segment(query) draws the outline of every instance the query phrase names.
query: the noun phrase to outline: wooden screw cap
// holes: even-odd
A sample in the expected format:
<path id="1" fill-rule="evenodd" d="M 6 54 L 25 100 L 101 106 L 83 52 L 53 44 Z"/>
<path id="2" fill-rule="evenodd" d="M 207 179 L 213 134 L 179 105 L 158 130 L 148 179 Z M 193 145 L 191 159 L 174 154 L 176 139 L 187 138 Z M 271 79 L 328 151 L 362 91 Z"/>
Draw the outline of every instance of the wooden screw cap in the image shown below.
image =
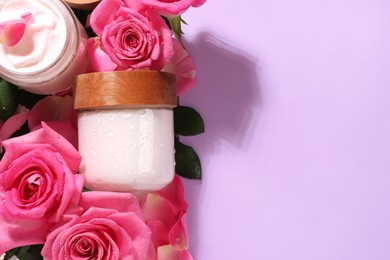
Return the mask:
<path id="1" fill-rule="evenodd" d="M 65 0 L 66 3 L 70 6 L 77 9 L 84 10 L 93 10 L 100 1 L 101 0 Z"/>
<path id="2" fill-rule="evenodd" d="M 74 96 L 75 100 L 74 104 L 74 108 L 78 110 L 97 109 L 122 108 L 129 107 L 161 107 L 172 108 L 176 106 L 177 102 L 175 80 L 175 75 L 169 73 L 163 72 L 144 70 L 126 71 L 100 72 L 84 74 L 77 76 Z"/>

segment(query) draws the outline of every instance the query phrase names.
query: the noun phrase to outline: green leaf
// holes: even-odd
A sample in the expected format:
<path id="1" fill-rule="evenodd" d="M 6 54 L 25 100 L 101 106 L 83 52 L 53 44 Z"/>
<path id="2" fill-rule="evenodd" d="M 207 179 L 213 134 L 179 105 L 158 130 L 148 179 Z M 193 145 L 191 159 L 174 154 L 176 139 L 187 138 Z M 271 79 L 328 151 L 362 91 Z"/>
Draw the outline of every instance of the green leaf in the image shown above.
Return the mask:
<path id="1" fill-rule="evenodd" d="M 7 260 L 14 256 L 21 260 L 32 260 L 30 259 L 37 260 L 43 260 L 41 253 L 43 246 L 44 245 L 33 245 L 29 246 L 26 246 L 15 248 L 6 252 L 4 259 L 5 260 Z"/>
<path id="2" fill-rule="evenodd" d="M 5 120 L 14 115 L 18 105 L 18 94 L 17 87 L 3 79 L 0 78 L 0 118 L 4 120 Z"/>
<path id="3" fill-rule="evenodd" d="M 201 167 L 201 163 L 199 158 L 193 148 L 182 143 L 179 140 L 175 139 L 175 159 L 176 163 L 175 167 L 176 173 L 183 177 L 191 179 L 201 179 L 202 172 Z"/>
<path id="4" fill-rule="evenodd" d="M 190 107 L 183 106 L 179 106 L 175 108 L 174 109 L 174 130 L 176 134 L 186 136 L 191 136 L 200 134 L 204 132 L 204 123 L 202 118 L 198 112 L 194 109 Z"/>
<path id="5" fill-rule="evenodd" d="M 4 260 L 8 260 L 9 259 L 13 256 L 16 255 L 16 254 L 19 249 L 20 248 L 17 248 L 10 250 L 6 252 L 4 259 Z"/>
<path id="6" fill-rule="evenodd" d="M 180 14 L 179 16 L 167 18 L 169 22 L 169 24 L 171 28 L 180 41 L 181 41 L 181 35 L 184 34 L 181 27 L 182 23 L 187 24 L 182 18 Z"/>
<path id="7" fill-rule="evenodd" d="M 41 253 L 42 250 L 44 245 L 42 244 L 37 244 L 39 245 L 34 245 L 30 246 L 29 250 L 27 251 L 26 260 L 32 260 L 30 259 L 37 260 L 43 260 Z"/>
<path id="8" fill-rule="evenodd" d="M 14 249 L 7 251 L 5 256 L 4 259 L 4 260 L 8 260 L 9 259 L 13 256 L 15 255 L 18 259 L 22 260 L 26 259 L 27 253 L 28 249 L 29 251 L 30 246 L 25 246 L 21 247 L 15 248 Z"/>
<path id="9" fill-rule="evenodd" d="M 21 260 L 22 260 L 26 259 L 27 253 L 30 248 L 30 246 L 23 246 L 22 248 L 21 246 L 17 254 L 15 255 Z"/>

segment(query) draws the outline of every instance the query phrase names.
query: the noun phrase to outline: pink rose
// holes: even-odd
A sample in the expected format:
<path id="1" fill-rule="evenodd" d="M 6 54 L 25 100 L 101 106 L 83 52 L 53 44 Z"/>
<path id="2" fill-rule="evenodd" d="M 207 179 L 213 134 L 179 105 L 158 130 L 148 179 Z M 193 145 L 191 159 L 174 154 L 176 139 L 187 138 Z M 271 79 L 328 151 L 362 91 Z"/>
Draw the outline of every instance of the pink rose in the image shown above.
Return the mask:
<path id="1" fill-rule="evenodd" d="M 3 234 L 0 238 L 0 254 L 8 250 L 19 246 L 44 243 L 45 238 L 51 227 L 61 219 L 63 214 L 77 209 L 78 204 L 84 182 L 83 176 L 75 175 L 81 162 L 81 157 L 75 148 L 60 135 L 43 123 L 43 128 L 26 135 L 6 140 L 2 143 L 6 150 L 5 154 L 0 163 L 0 229 Z"/>
<path id="2" fill-rule="evenodd" d="M 181 14 L 186 11 L 189 7 L 198 7 L 202 5 L 207 1 L 205 0 L 139 0 L 143 5 L 155 8 L 156 9 L 161 13 L 159 14 L 169 17 L 176 16 Z M 129 1 L 135 1 L 133 0 L 126 0 Z"/>
<path id="3" fill-rule="evenodd" d="M 100 192 L 92 191 L 83 193 L 80 205 L 84 210 L 81 214 L 65 216 L 64 221 L 58 224 L 48 236 L 42 252 L 43 257 L 47 260 L 54 259 L 103 259 L 107 260 L 116 259 L 141 260 L 154 259 L 154 253 L 150 238 L 151 238 L 151 231 L 145 224 L 142 218 L 142 213 L 135 197 L 130 193 L 106 192 Z"/>
<path id="4" fill-rule="evenodd" d="M 114 63 L 117 65 L 116 70 L 123 70 L 146 69 L 159 70 L 169 61 L 173 54 L 172 39 L 171 40 L 172 33 L 163 19 L 153 9 L 145 8 L 141 5 L 136 5 L 120 0 L 102 0 L 94 10 L 91 15 L 90 22 L 92 28 L 99 37 L 99 46 L 110 59 Z M 108 68 L 112 66 L 110 63 L 106 66 L 93 64 L 93 62 L 108 62 L 105 58 L 100 60 L 91 56 L 91 68 Z M 102 56 L 102 52 L 89 49 L 89 55 L 93 54 Z M 88 48 L 96 48 L 96 45 L 89 43 Z"/>
<path id="5" fill-rule="evenodd" d="M 151 192 L 145 195 L 140 198 L 143 213 L 145 218 L 145 222 L 152 231 L 152 240 L 153 244 L 156 249 L 157 259 L 183 260 L 192 259 L 191 255 L 187 252 L 188 246 L 188 235 L 186 225 L 186 217 L 188 205 L 184 198 L 184 188 L 180 177 L 175 176 L 174 180 L 165 188 L 156 192 Z M 164 256 L 176 256 L 172 258 L 162 257 Z"/>

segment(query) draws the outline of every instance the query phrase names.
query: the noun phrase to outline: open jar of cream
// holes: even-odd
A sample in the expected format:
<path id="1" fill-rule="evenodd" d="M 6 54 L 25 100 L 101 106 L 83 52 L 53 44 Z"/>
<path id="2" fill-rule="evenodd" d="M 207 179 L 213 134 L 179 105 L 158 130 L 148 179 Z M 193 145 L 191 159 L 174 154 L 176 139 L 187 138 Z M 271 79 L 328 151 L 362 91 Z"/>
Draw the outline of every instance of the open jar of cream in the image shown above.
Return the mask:
<path id="1" fill-rule="evenodd" d="M 140 70 L 141 71 L 125 71 L 90 73 L 77 76 L 74 96 L 75 100 L 75 107 L 78 111 L 79 151 L 82 156 L 80 173 L 85 174 L 86 186 L 92 190 L 121 191 L 152 190 L 161 189 L 172 181 L 175 172 L 173 112 L 172 108 L 176 106 L 175 78 L 173 74 L 161 72 Z"/>
<path id="2" fill-rule="evenodd" d="M 87 36 L 84 29 L 80 24 L 69 6 L 61 0 L 0 0 L 0 24 L 6 24 L 21 18 L 27 13 L 30 17 L 26 20 L 25 29 L 19 42 L 13 46 L 9 46 L 5 44 L 0 44 L 0 77 L 1 77 L 27 91 L 38 94 L 52 94 L 61 92 L 71 87 L 74 81 L 74 77 L 78 74 L 84 73 L 88 65 L 88 58 L 85 49 L 87 41 Z"/>

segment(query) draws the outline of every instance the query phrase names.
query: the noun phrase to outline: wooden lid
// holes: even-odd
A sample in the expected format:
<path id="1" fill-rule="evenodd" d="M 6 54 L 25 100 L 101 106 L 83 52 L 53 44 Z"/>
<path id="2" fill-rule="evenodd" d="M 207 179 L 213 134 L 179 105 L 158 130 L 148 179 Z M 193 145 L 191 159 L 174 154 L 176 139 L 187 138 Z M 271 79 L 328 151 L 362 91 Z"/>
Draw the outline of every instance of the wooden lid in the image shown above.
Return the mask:
<path id="1" fill-rule="evenodd" d="M 101 0 L 65 0 L 66 3 L 70 6 L 77 9 L 84 10 L 93 10 L 100 1 Z"/>
<path id="2" fill-rule="evenodd" d="M 74 96 L 75 100 L 74 104 L 74 108 L 78 110 L 97 109 L 122 108 L 129 107 L 163 107 L 172 108 L 176 106 L 177 102 L 175 80 L 175 75 L 169 73 L 163 72 L 144 70 L 138 70 L 134 71 L 126 71 L 100 72 L 84 74 L 77 76 Z"/>

